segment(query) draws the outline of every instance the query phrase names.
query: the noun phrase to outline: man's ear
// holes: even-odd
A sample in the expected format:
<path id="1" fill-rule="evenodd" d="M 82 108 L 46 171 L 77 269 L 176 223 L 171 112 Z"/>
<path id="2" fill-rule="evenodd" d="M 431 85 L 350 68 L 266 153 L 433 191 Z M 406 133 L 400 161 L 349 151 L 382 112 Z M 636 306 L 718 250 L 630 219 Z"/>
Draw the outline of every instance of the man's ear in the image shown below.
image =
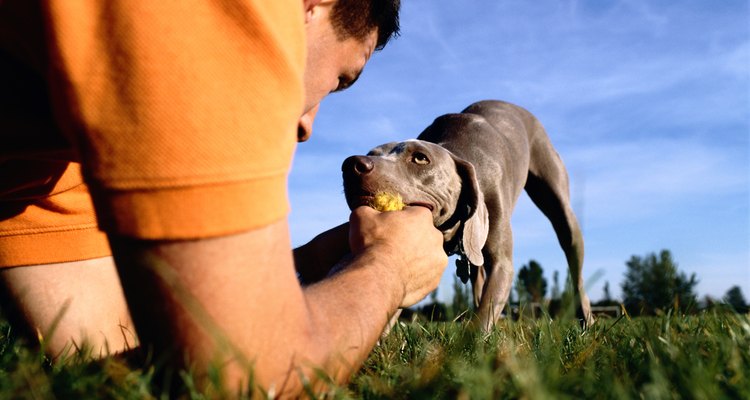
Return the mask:
<path id="1" fill-rule="evenodd" d="M 484 264 L 484 258 L 482 254 L 482 250 L 487 240 L 489 225 L 488 216 L 488 212 L 484 201 L 483 194 L 479 186 L 475 170 L 472 164 L 453 155 L 456 165 L 456 169 L 462 184 L 459 200 L 455 211 L 458 215 L 463 224 L 462 231 L 462 236 L 463 250 L 472 265 L 481 266 Z"/>
<path id="2" fill-rule="evenodd" d="M 308 23 L 312 17 L 312 13 L 314 8 L 315 7 L 323 1 L 324 0 L 303 0 L 304 11 L 305 15 L 305 23 Z"/>

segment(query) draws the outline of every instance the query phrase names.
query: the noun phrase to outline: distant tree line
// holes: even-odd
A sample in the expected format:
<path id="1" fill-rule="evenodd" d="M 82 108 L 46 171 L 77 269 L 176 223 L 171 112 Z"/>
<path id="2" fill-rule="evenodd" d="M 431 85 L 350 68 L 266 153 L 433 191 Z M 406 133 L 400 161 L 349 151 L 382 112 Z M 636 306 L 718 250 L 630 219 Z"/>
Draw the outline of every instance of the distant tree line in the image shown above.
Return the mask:
<path id="1" fill-rule="evenodd" d="M 630 314 L 640 314 L 653 315 L 659 310 L 664 311 L 671 308 L 674 310 L 687 311 L 697 306 L 697 298 L 694 289 L 698 282 L 694 273 L 689 277 L 678 271 L 677 265 L 668 250 L 662 250 L 658 256 L 652 253 L 644 257 L 634 256 L 626 263 L 627 269 L 625 280 L 621 286 L 623 293 L 623 303 Z"/>
<path id="2" fill-rule="evenodd" d="M 678 266 L 669 250 L 663 250 L 658 253 L 650 253 L 642 257 L 634 255 L 626 263 L 627 270 L 620 286 L 622 290 L 622 301 L 614 300 L 610 293 L 609 282 L 605 282 L 603 290 L 604 297 L 592 305 L 599 306 L 622 306 L 631 316 L 661 314 L 670 311 L 684 313 L 694 312 L 707 308 L 745 313 L 749 312 L 750 308 L 739 286 L 732 286 L 721 300 L 716 300 L 706 297 L 700 305 L 695 289 L 699 281 L 695 273 L 688 275 L 678 270 Z M 508 303 L 523 305 L 538 304 L 553 317 L 563 312 L 573 310 L 575 305 L 572 283 L 568 274 L 564 287 L 560 288 L 558 271 L 554 272 L 550 298 L 546 299 L 548 283 L 544 276 L 542 267 L 536 260 L 531 260 L 519 269 L 515 286 L 516 297 L 512 295 Z M 472 315 L 473 305 L 471 286 L 463 284 L 454 276 L 453 297 L 449 304 L 440 303 L 437 299 L 437 292 L 433 292 L 429 303 L 412 311 L 418 315 L 429 320 L 452 320 Z"/>

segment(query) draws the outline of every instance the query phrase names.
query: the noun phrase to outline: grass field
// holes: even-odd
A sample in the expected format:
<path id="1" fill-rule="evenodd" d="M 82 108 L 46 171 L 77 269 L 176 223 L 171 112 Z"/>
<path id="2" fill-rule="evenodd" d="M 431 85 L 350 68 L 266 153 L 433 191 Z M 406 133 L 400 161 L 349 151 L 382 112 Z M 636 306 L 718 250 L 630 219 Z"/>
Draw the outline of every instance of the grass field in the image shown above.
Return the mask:
<path id="1" fill-rule="evenodd" d="M 583 332 L 575 322 L 543 319 L 536 320 L 502 321 L 490 335 L 481 334 L 464 322 L 446 323 L 412 323 L 399 325 L 373 352 L 363 367 L 347 387 L 337 388 L 328 395 L 332 398 L 402 399 L 492 399 L 515 398 L 542 399 L 617 398 L 673 399 L 750 399 L 750 319 L 747 315 L 707 312 L 691 316 L 662 315 L 657 317 L 602 319 L 591 329 Z M 127 399 L 166 398 L 166 394 L 160 394 L 153 367 L 142 369 L 130 367 L 116 359 L 85 363 L 72 359 L 51 366 L 36 349 L 21 342 L 7 323 L 0 320 L 0 399 L 47 398 L 72 399 Z M 181 379 L 186 388 L 184 397 L 198 399 L 206 397 L 192 389 L 189 374 L 181 374 L 173 379 Z"/>

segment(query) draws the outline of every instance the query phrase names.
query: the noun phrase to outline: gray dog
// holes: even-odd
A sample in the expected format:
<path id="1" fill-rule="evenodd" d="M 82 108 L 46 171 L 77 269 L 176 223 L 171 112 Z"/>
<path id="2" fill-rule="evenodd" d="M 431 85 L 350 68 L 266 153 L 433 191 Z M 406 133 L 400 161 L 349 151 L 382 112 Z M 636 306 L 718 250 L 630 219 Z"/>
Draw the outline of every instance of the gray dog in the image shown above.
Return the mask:
<path id="1" fill-rule="evenodd" d="M 432 212 L 435 225 L 444 233 L 444 248 L 449 255 L 458 254 L 457 273 L 464 283 L 471 279 L 480 325 L 488 331 L 500 317 L 510 293 L 513 280 L 511 214 L 523 188 L 551 222 L 566 257 L 580 307 L 579 313 L 586 325 L 593 323 L 589 300 L 584 291 L 582 275 L 583 240 L 579 225 L 570 205 L 567 173 L 563 164 L 539 121 L 525 109 L 501 101 L 481 101 L 471 105 L 460 113 L 440 116 L 414 140 L 384 144 L 373 149 L 365 156 L 353 156 L 346 159 L 342 166 L 346 199 L 350 208 L 371 203 L 374 194 L 381 192 L 399 193 L 407 205 L 428 207 Z"/>

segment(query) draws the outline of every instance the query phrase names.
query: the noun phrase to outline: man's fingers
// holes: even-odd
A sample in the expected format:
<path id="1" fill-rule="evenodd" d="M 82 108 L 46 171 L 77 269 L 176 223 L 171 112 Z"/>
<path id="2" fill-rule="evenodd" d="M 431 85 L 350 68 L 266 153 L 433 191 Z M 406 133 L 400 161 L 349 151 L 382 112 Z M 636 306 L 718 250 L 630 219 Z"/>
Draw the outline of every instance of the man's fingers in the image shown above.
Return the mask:
<path id="1" fill-rule="evenodd" d="M 428 218 L 432 219 L 432 212 L 428 207 L 419 205 L 408 205 L 399 212 L 405 212 L 412 213 L 418 215 L 420 214 Z M 376 210 L 372 207 L 363 205 L 355 208 L 352 212 L 363 215 L 371 214 L 390 213 L 395 211 L 383 211 L 383 212 Z"/>
<path id="2" fill-rule="evenodd" d="M 410 205 L 405 207 L 402 211 L 404 211 L 417 214 L 418 215 L 422 215 L 427 218 L 432 219 L 432 211 L 428 208 L 426 206 L 416 205 Z"/>
<path id="3" fill-rule="evenodd" d="M 381 213 L 380 212 L 369 206 L 363 205 L 358 207 L 351 211 L 354 213 L 369 214 Z"/>

